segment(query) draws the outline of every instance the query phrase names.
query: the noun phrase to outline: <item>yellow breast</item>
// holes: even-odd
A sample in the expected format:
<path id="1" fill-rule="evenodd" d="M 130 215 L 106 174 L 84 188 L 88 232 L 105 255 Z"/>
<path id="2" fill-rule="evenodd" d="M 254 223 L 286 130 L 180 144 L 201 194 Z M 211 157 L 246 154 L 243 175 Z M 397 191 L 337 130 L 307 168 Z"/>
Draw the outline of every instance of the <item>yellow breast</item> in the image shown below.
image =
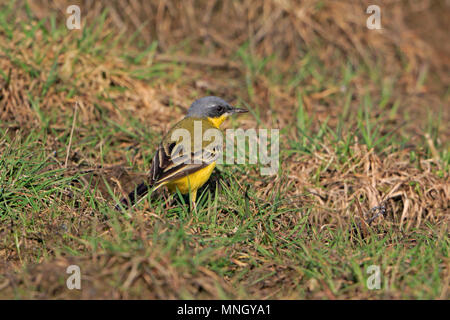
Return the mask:
<path id="1" fill-rule="evenodd" d="M 225 114 L 219 117 L 214 118 L 208 117 L 208 121 L 212 124 L 217 128 L 221 127 L 219 126 L 229 117 Z"/>
<path id="2" fill-rule="evenodd" d="M 183 195 L 189 193 L 189 190 L 195 191 L 206 183 L 211 175 L 212 172 L 215 167 L 216 163 L 214 162 L 208 166 L 193 173 L 185 177 L 178 179 L 167 184 L 170 192 L 176 192 L 177 187 Z"/>

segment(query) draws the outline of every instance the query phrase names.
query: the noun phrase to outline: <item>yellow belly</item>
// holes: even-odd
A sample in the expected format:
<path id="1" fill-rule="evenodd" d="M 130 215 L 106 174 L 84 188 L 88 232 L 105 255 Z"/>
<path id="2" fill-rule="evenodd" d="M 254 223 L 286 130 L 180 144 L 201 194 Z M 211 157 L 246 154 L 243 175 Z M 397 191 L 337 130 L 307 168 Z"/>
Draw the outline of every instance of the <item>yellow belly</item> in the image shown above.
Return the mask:
<path id="1" fill-rule="evenodd" d="M 178 179 L 166 184 L 170 192 L 176 192 L 177 187 L 182 194 L 188 194 L 190 189 L 193 193 L 195 191 L 206 183 L 210 177 L 211 174 L 215 167 L 215 162 L 206 167 L 195 172 L 185 177 Z"/>

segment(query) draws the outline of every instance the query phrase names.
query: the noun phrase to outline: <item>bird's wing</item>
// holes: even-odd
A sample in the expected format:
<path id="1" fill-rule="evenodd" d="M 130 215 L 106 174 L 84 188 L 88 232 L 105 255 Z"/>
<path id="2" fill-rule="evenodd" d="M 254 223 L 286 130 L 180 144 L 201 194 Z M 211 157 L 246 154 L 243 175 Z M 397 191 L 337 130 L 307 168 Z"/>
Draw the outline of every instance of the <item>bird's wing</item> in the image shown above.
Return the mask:
<path id="1" fill-rule="evenodd" d="M 197 171 L 209 165 L 216 160 L 222 151 L 222 145 L 218 143 L 214 143 L 204 146 L 200 150 L 193 152 L 190 150 L 185 151 L 183 147 L 180 143 L 173 142 L 169 144 L 160 144 L 152 161 L 149 180 L 152 187 L 156 188 L 174 180 L 181 178 Z"/>
<path id="2" fill-rule="evenodd" d="M 202 141 L 202 147 L 196 152 L 191 152 L 191 148 L 184 148 L 183 143 L 179 141 L 175 141 L 171 140 L 171 132 L 170 130 L 159 146 L 153 158 L 150 170 L 148 181 L 141 184 L 132 192 L 128 196 L 128 198 L 123 198 L 120 203 L 116 207 L 117 210 L 121 210 L 121 206 L 128 207 L 132 206 L 137 203 L 137 200 L 147 193 L 150 189 L 155 190 L 168 183 L 191 174 L 215 162 L 222 152 L 223 145 L 220 139 L 214 141 L 210 143 L 208 141 Z M 193 119 L 184 119 L 171 130 L 184 127 L 192 128 Z M 213 128 L 207 122 L 203 125 L 208 129 Z M 191 145 L 195 145 L 194 136 L 191 136 Z"/>

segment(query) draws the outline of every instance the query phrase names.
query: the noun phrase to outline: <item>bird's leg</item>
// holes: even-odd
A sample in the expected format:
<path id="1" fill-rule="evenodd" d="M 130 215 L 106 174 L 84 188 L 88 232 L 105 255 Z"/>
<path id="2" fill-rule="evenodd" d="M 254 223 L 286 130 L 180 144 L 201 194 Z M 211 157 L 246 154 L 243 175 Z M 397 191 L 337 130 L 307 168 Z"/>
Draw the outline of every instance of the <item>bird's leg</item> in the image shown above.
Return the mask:
<path id="1" fill-rule="evenodd" d="M 196 204 L 197 190 L 193 190 L 192 192 L 191 190 L 191 210 L 195 210 L 196 212 Z"/>

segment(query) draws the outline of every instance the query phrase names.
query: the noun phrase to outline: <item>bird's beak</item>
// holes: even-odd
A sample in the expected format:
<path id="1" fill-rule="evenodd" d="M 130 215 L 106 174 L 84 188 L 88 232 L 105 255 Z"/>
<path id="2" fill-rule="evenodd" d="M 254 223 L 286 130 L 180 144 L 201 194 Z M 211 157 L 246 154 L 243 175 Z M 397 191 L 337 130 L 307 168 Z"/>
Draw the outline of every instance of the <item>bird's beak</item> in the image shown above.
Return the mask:
<path id="1" fill-rule="evenodd" d="M 246 109 L 233 107 L 233 109 L 231 110 L 233 114 L 236 113 L 246 113 L 249 111 Z"/>

